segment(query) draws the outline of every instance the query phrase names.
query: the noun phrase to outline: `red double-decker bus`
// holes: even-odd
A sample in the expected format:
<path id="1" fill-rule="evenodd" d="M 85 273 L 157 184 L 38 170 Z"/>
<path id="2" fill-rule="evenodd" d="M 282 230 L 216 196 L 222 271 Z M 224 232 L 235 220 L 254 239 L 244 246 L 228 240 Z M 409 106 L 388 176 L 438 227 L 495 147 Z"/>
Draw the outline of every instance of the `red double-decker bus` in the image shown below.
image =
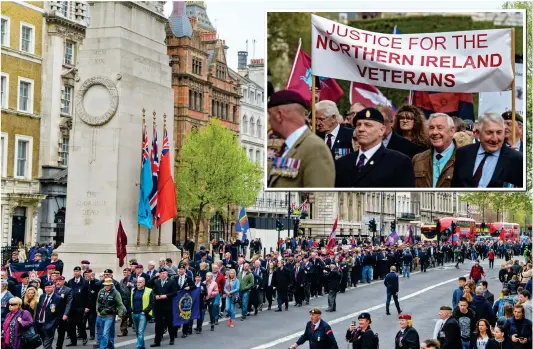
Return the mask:
<path id="1" fill-rule="evenodd" d="M 476 236 L 476 223 L 473 219 L 465 218 L 448 217 L 444 217 L 437 220 L 437 228 L 441 235 L 441 241 L 453 241 L 452 235 L 459 232 L 459 241 L 470 240 L 471 242 L 475 242 Z M 452 225 L 455 225 L 455 231 L 452 231 Z"/>
<path id="2" fill-rule="evenodd" d="M 428 225 L 421 225 L 420 230 L 421 228 L 421 238 L 423 241 L 428 240 L 435 240 L 437 239 L 436 230 L 436 226 L 435 224 L 432 224 Z"/>
<path id="3" fill-rule="evenodd" d="M 489 232 L 492 237 L 501 238 L 502 230 L 504 235 L 505 240 L 515 240 L 519 238 L 520 234 L 520 225 L 516 223 L 498 222 L 494 223 L 489 223 Z"/>

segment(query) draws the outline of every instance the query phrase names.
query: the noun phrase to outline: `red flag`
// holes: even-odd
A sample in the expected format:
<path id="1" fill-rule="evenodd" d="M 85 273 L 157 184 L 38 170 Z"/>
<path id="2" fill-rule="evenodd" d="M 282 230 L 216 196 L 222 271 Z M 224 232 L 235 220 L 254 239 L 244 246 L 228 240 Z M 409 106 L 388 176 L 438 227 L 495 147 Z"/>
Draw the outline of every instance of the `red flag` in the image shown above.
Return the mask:
<path id="1" fill-rule="evenodd" d="M 170 147 L 168 133 L 165 125 L 162 152 L 160 162 L 158 186 L 157 190 L 158 192 L 158 201 L 156 209 L 157 222 L 155 226 L 159 226 L 168 220 L 177 216 L 176 197 L 175 187 L 171 174 Z"/>
<path id="2" fill-rule="evenodd" d="M 437 92 L 415 91 L 413 104 L 423 109 L 428 113 L 434 113 L 438 112 L 452 114 L 450 113 L 456 114 L 462 118 L 470 118 L 473 114 L 473 97 L 472 93 L 455 93 Z"/>
<path id="3" fill-rule="evenodd" d="M 503 227 L 500 233 L 499 237 L 501 241 L 505 241 L 506 239 L 506 233 L 504 228 Z"/>
<path id="4" fill-rule="evenodd" d="M 377 105 L 382 105 L 393 106 L 391 101 L 386 98 L 381 92 L 381 91 L 374 86 L 358 82 L 351 82 L 350 87 L 350 104 L 361 103 L 368 107 L 374 107 Z"/>
<path id="5" fill-rule="evenodd" d="M 119 259 L 119 267 L 122 267 L 124 264 L 124 260 L 127 254 L 127 248 L 126 250 L 127 242 L 127 235 L 123 228 L 123 226 L 121 220 L 119 220 L 119 225 L 117 234 L 116 247 L 117 258 Z"/>
<path id="6" fill-rule="evenodd" d="M 301 49 L 301 43 L 300 41 L 291 72 L 286 85 L 286 89 L 298 91 L 304 98 L 311 102 L 312 73 L 311 66 L 311 57 L 306 52 Z M 321 77 L 318 79 L 320 82 L 320 86 L 315 86 L 320 89 L 320 100 L 329 100 L 336 102 L 343 96 L 344 92 L 333 78 Z"/>
<path id="7" fill-rule="evenodd" d="M 328 249 L 332 249 L 335 247 L 336 237 L 336 230 L 338 222 L 338 216 L 337 216 L 333 224 L 332 229 L 329 236 L 328 241 L 327 247 Z"/>

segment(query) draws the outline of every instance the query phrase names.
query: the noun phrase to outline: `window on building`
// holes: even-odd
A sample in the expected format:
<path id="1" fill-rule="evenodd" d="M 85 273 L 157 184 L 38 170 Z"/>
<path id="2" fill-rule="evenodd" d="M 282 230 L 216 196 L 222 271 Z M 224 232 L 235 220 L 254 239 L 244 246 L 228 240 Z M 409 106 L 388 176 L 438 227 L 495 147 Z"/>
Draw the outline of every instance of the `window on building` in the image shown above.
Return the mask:
<path id="1" fill-rule="evenodd" d="M 64 88 L 62 92 L 61 103 L 61 113 L 64 114 L 71 115 L 71 109 L 73 93 L 73 88 L 69 86 L 64 86 Z"/>
<path id="2" fill-rule="evenodd" d="M 73 65 L 74 63 L 74 43 L 70 41 L 65 41 L 64 52 L 64 64 L 69 65 Z"/>
<path id="3" fill-rule="evenodd" d="M 0 173 L 2 177 L 6 177 L 7 175 L 7 168 L 6 164 L 7 160 L 7 133 L 3 133 L 1 134 L 0 145 L 1 150 L 0 155 Z"/>
<path id="4" fill-rule="evenodd" d="M 225 119 L 228 120 L 229 120 L 229 104 L 226 104 L 225 107 Z"/>
<path id="5" fill-rule="evenodd" d="M 202 60 L 199 58 L 193 57 L 192 62 L 192 70 L 193 74 L 200 75 L 202 74 Z"/>
<path id="6" fill-rule="evenodd" d="M 60 153 L 61 157 L 60 165 L 65 167 L 68 166 L 69 148 L 69 139 L 67 138 L 63 138 L 62 140 L 61 149 Z"/>
<path id="7" fill-rule="evenodd" d="M 35 33 L 34 28 L 31 24 L 21 23 L 20 49 L 22 51 L 27 52 L 33 54 L 34 52 L 34 41 L 35 41 L 34 37 Z"/>
<path id="8" fill-rule="evenodd" d="M 248 130 L 248 120 L 246 115 L 244 115 L 243 118 L 243 134 L 247 134 Z"/>
<path id="9" fill-rule="evenodd" d="M 16 142 L 15 157 L 15 178 L 24 178 L 28 179 L 31 178 L 32 142 L 32 137 L 26 136 L 22 136 L 16 135 L 15 138 Z"/>
<path id="10" fill-rule="evenodd" d="M 18 110 L 24 112 L 33 113 L 33 81 L 29 79 L 21 78 L 19 76 L 19 85 L 18 90 L 19 94 L 18 103 Z"/>
<path id="11" fill-rule="evenodd" d="M 9 88 L 8 75 L 3 73 L 2 72 L 1 79 L 1 107 L 3 108 L 7 108 L 8 106 L 8 94 Z"/>
<path id="12" fill-rule="evenodd" d="M 215 102 L 216 101 L 212 100 L 212 105 L 211 116 L 215 116 Z"/>
<path id="13" fill-rule="evenodd" d="M 253 162 L 253 150 L 251 149 L 249 149 L 248 157 L 251 162 Z"/>
<path id="14" fill-rule="evenodd" d="M 236 118 L 237 112 L 237 106 L 233 106 L 233 122 L 234 122 L 238 119 Z"/>
<path id="15" fill-rule="evenodd" d="M 61 1 L 62 5 L 61 12 L 64 17 L 68 18 L 69 6 L 69 2 L 67 1 Z"/>
<path id="16" fill-rule="evenodd" d="M 260 159 L 260 151 L 258 150 L 256 150 L 256 155 L 255 153 L 256 158 L 255 159 L 257 163 L 261 164 Z"/>
<path id="17" fill-rule="evenodd" d="M 2 16 L 1 19 L 1 45 L 4 46 L 9 46 L 10 22 L 9 17 Z"/>
<path id="18" fill-rule="evenodd" d="M 253 116 L 250 120 L 250 135 L 254 136 L 255 134 L 255 122 L 253 118 Z"/>
<path id="19" fill-rule="evenodd" d="M 192 108 L 190 109 L 197 110 L 198 110 L 198 94 L 197 92 L 193 92 L 193 101 Z"/>
<path id="20" fill-rule="evenodd" d="M 221 64 L 217 64 L 216 71 L 216 77 L 221 80 L 226 80 L 226 68 L 225 66 Z"/>
<path id="21" fill-rule="evenodd" d="M 199 93 L 199 105 L 197 109 L 199 111 L 203 111 L 203 93 Z"/>
<path id="22" fill-rule="evenodd" d="M 193 106 L 194 106 L 193 101 L 194 103 L 193 96 L 193 91 L 191 90 L 189 90 L 189 101 L 188 103 L 189 109 L 194 109 Z"/>
<path id="23" fill-rule="evenodd" d="M 257 122 L 257 129 L 256 127 L 257 136 L 258 138 L 262 138 L 262 127 L 260 119 L 258 119 Z"/>

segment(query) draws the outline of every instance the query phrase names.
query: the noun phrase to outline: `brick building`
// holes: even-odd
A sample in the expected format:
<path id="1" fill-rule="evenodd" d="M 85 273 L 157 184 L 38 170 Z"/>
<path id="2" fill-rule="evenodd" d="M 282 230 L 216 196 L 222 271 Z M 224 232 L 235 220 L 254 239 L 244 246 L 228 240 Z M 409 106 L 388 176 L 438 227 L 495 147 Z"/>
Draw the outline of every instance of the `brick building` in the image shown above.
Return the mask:
<path id="1" fill-rule="evenodd" d="M 210 118 L 214 117 L 220 120 L 224 126 L 238 134 L 240 114 L 239 108 L 241 99 L 239 81 L 230 76 L 226 60 L 226 46 L 224 40 L 218 39 L 217 34 L 208 17 L 205 4 L 201 1 L 192 1 L 188 2 L 174 2 L 172 13 L 169 18 L 166 34 L 168 52 L 172 74 L 172 86 L 174 90 L 174 104 L 175 108 L 174 123 L 176 154 L 178 156 L 186 135 L 195 127 L 202 127 L 207 124 Z M 228 222 L 224 222 L 221 215 L 215 215 L 209 223 L 205 220 L 200 228 L 199 242 L 207 241 L 207 230 L 218 236 Z M 182 242 L 189 238 L 193 237 L 194 226 L 191 219 L 179 216 L 176 221 L 176 242 Z"/>

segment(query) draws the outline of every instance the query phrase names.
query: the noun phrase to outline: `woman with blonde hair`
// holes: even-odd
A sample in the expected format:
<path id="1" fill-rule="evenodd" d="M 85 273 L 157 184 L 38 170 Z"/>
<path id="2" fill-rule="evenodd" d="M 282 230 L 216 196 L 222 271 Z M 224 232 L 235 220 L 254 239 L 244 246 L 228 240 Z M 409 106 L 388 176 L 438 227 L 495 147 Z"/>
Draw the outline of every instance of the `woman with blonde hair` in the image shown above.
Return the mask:
<path id="1" fill-rule="evenodd" d="M 18 297 L 12 297 L 8 302 L 9 311 L 2 325 L 2 348 L 9 349 L 24 349 L 24 345 L 22 336 L 23 332 L 31 328 L 33 324 L 32 316 L 29 312 L 21 308 L 22 300 Z"/>
<path id="2" fill-rule="evenodd" d="M 426 123 L 426 118 L 420 109 L 411 105 L 404 105 L 397 110 L 392 127 L 393 131 L 417 145 L 422 149 L 425 150 L 429 149 L 429 138 Z"/>
<path id="3" fill-rule="evenodd" d="M 39 299 L 38 293 L 36 288 L 32 286 L 28 287 L 25 293 L 22 305 L 22 308 L 30 313 L 32 317 L 32 319 L 35 319 L 35 315 Z"/>
<path id="4" fill-rule="evenodd" d="M 226 300 L 226 310 L 230 318 L 229 323 L 229 327 L 234 327 L 235 313 L 236 304 L 238 304 L 240 300 L 239 296 L 240 282 L 236 277 L 236 273 L 234 269 L 230 269 L 228 272 L 228 278 L 224 287 L 224 296 Z"/>
<path id="5" fill-rule="evenodd" d="M 400 331 L 396 334 L 395 341 L 395 349 L 420 349 L 420 341 L 419 336 L 416 330 L 414 329 L 411 315 L 409 314 L 403 313 L 399 315 L 399 319 Z"/>

